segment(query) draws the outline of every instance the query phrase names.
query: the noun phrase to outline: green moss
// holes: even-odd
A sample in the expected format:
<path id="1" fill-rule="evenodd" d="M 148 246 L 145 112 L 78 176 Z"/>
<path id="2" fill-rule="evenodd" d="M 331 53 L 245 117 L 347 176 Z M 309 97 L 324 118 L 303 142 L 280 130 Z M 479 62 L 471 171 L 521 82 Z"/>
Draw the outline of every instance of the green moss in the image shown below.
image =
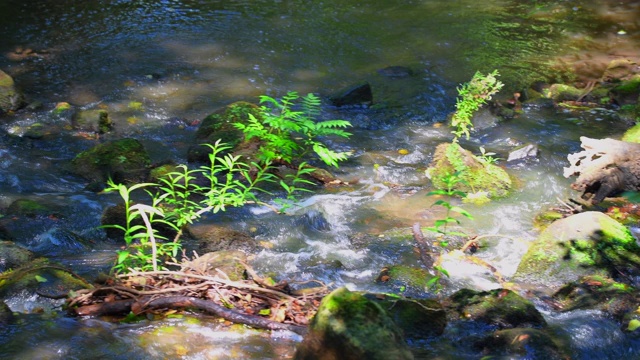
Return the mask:
<path id="1" fill-rule="evenodd" d="M 618 94 L 625 95 L 637 93 L 640 91 L 640 76 L 636 75 L 631 79 L 623 82 L 619 85 L 614 88 L 613 91 Z"/>
<path id="2" fill-rule="evenodd" d="M 388 274 L 391 280 L 419 289 L 424 289 L 428 288 L 428 282 L 434 277 L 429 272 L 422 268 L 419 268 L 401 265 L 396 265 L 389 268 L 389 272 Z"/>
<path id="3" fill-rule="evenodd" d="M 636 124 L 625 132 L 621 140 L 629 142 L 640 143 L 640 123 L 636 123 Z"/>

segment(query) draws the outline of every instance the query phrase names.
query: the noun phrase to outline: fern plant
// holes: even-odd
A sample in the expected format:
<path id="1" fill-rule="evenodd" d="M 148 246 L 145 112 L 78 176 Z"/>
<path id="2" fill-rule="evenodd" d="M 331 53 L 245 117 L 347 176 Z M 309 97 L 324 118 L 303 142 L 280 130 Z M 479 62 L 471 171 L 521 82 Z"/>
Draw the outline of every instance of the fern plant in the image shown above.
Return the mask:
<path id="1" fill-rule="evenodd" d="M 349 154 L 348 152 L 337 152 L 330 149 L 317 138 L 324 136 L 337 136 L 346 138 L 352 135 L 344 129 L 352 125 L 346 120 L 330 120 L 317 122 L 313 120 L 320 115 L 321 100 L 311 93 L 301 97 L 295 92 L 289 92 L 279 100 L 266 95 L 260 96 L 260 116 L 256 117 L 252 114 L 248 114 L 249 119 L 248 124 L 234 123 L 235 127 L 244 132 L 246 141 L 257 137 L 261 142 L 259 154 L 260 160 L 266 162 L 277 161 L 288 163 L 305 156 L 312 152 L 326 164 L 330 166 L 338 167 L 338 162 L 346 160 Z"/>

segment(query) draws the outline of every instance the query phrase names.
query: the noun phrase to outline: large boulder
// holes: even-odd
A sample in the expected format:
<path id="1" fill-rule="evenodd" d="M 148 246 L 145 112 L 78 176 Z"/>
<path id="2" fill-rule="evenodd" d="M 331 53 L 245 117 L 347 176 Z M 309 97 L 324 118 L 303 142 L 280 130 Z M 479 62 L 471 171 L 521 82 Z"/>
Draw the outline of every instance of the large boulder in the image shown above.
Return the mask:
<path id="1" fill-rule="evenodd" d="M 295 359 L 318 360 L 355 360 L 366 359 L 370 360 L 407 359 L 414 359 L 403 337 L 402 330 L 396 325 L 379 304 L 368 299 L 362 294 L 350 291 L 344 287 L 334 291 L 323 299 L 317 312 L 310 324 L 309 332 L 298 346 Z"/>
<path id="2" fill-rule="evenodd" d="M 101 144 L 92 148 L 77 155 L 71 162 L 72 168 L 72 172 L 94 182 L 105 182 L 109 177 L 118 183 L 132 182 L 131 183 L 144 181 L 147 177 L 149 172 L 150 158 L 141 142 L 135 139 L 126 138 Z"/>
<path id="3" fill-rule="evenodd" d="M 610 276 L 617 279 L 621 275 L 626 277 L 640 275 L 640 248 L 629 230 L 624 226 L 603 213 L 597 212 L 584 212 L 555 222 L 545 229 L 532 244 L 522 259 L 512 280 L 530 284 L 537 285 L 554 290 L 567 283 L 575 281 L 584 276 L 593 275 Z"/>
<path id="4" fill-rule="evenodd" d="M 480 159 L 456 143 L 443 143 L 436 147 L 435 154 L 427 172 L 434 186 L 439 189 L 447 189 L 447 184 L 445 180 L 447 177 L 457 173 L 460 180 L 454 185 L 454 189 L 467 193 L 479 193 L 486 192 L 489 197 L 502 197 L 506 196 L 511 188 L 512 184 L 510 176 L 501 168 Z"/>
<path id="5" fill-rule="evenodd" d="M 8 112 L 17 110 L 24 106 L 25 102 L 23 94 L 16 89 L 14 81 L 10 76 L 1 70 L 0 71 L 0 115 Z"/>

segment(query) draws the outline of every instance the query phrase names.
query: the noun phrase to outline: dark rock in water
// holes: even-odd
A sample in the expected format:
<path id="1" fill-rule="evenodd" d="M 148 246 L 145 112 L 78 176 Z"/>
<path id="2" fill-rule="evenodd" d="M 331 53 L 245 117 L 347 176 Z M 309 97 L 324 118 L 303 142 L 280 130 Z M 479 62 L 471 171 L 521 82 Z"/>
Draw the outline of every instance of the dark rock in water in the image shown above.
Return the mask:
<path id="1" fill-rule="evenodd" d="M 546 322 L 543 317 L 533 304 L 516 293 L 510 290 L 504 289 L 499 289 L 483 292 L 478 292 L 468 289 L 462 289 L 448 298 L 444 305 L 451 311 L 457 313 L 459 318 L 479 322 L 502 329 L 506 328 L 529 327 L 542 327 L 546 326 Z"/>
<path id="2" fill-rule="evenodd" d="M 484 355 L 482 358 L 491 359 L 533 359 L 556 360 L 566 360 L 572 358 L 567 354 L 561 349 L 566 349 L 565 344 L 560 344 L 552 337 L 544 331 L 538 329 L 524 328 L 509 329 L 497 331 L 474 344 L 477 349 Z"/>
<path id="3" fill-rule="evenodd" d="M 333 105 L 338 107 L 345 106 L 367 106 L 373 103 L 373 99 L 372 90 L 369 83 L 364 83 L 347 88 L 340 91 L 336 94 L 330 97 L 330 100 Z"/>
<path id="4" fill-rule="evenodd" d="M 75 254 L 89 250 L 92 247 L 90 241 L 75 233 L 66 229 L 55 227 L 46 232 L 39 234 L 29 241 L 28 245 L 31 250 L 42 256 L 58 256 L 66 254 Z"/>
<path id="5" fill-rule="evenodd" d="M 534 144 L 528 144 L 515 150 L 510 152 L 508 156 L 507 162 L 515 161 L 524 159 L 529 158 L 533 158 L 537 157 L 538 153 L 538 146 Z"/>
<path id="6" fill-rule="evenodd" d="M 378 70 L 378 74 L 379 74 L 386 77 L 397 78 L 403 78 L 411 76 L 414 74 L 413 70 L 407 67 L 401 66 L 391 66 Z"/>
<path id="7" fill-rule="evenodd" d="M 552 297 L 555 307 L 562 311 L 570 311 L 578 309 L 597 309 L 606 313 L 621 321 L 628 313 L 635 312 L 639 305 L 638 301 L 640 293 L 636 289 L 629 285 L 617 282 L 609 278 L 598 276 L 587 276 L 565 285 L 555 293 Z"/>
<path id="8" fill-rule="evenodd" d="M 345 288 L 341 288 L 334 291 L 323 299 L 317 313 L 311 321 L 308 333 L 298 347 L 296 352 L 295 359 L 300 360 L 327 360 L 331 359 L 350 360 L 386 360 L 393 359 L 400 360 L 414 358 L 403 338 L 402 331 L 391 319 L 379 304 L 368 299 L 360 293 L 352 292 Z"/>
<path id="9" fill-rule="evenodd" d="M 80 153 L 71 161 L 71 171 L 76 174 L 85 178 L 91 181 L 99 181 L 104 182 L 109 178 L 113 179 L 116 183 L 122 183 L 141 182 L 146 180 L 149 172 L 150 158 L 141 142 L 135 139 L 127 138 L 100 144 L 91 149 Z"/>
<path id="10" fill-rule="evenodd" d="M 14 320 L 14 316 L 13 313 L 7 304 L 1 301 L 0 302 L 0 325 L 5 325 L 10 323 Z"/>
<path id="11" fill-rule="evenodd" d="M 0 114 L 9 112 L 17 110 L 21 108 L 26 105 L 23 94 L 16 89 L 14 81 L 10 76 L 1 70 L 0 71 Z"/>
<path id="12" fill-rule="evenodd" d="M 383 294 L 364 294 L 367 299 L 380 305 L 387 313 L 397 326 L 401 328 L 406 338 L 413 340 L 422 340 L 437 336 L 442 335 L 447 324 L 446 312 L 443 307 L 438 301 L 430 299 L 411 299 Z"/>
<path id="13" fill-rule="evenodd" d="M 105 133 L 109 131 L 113 128 L 113 123 L 106 110 L 98 109 L 100 110 L 85 110 L 77 112 L 73 115 L 72 122 L 74 129 L 84 131 L 99 133 Z"/>
<path id="14" fill-rule="evenodd" d="M 303 226 L 307 229 L 314 231 L 326 232 L 331 230 L 331 224 L 327 221 L 322 212 L 315 210 L 310 210 L 301 217 L 297 222 L 298 224 Z"/>
<path id="15" fill-rule="evenodd" d="M 17 245 L 11 241 L 0 241 L 0 273 L 1 273 L 9 269 L 14 269 L 19 267 L 34 259 L 34 254 L 30 251 L 24 248 Z"/>
<path id="16" fill-rule="evenodd" d="M 49 308 L 56 306 L 55 301 L 66 298 L 69 292 L 75 290 L 92 288 L 92 286 L 84 280 L 65 268 L 57 264 L 51 262 L 43 258 L 40 258 L 10 272 L 0 274 L 0 299 L 6 302 L 15 311 L 27 311 L 45 307 Z"/>
<path id="17" fill-rule="evenodd" d="M 59 213 L 59 209 L 54 205 L 47 204 L 44 202 L 26 198 L 21 198 L 12 202 L 7 209 L 6 212 L 7 215 L 24 216 L 28 217 L 33 218 L 40 216 L 47 216 L 54 215 L 60 217 Z"/>

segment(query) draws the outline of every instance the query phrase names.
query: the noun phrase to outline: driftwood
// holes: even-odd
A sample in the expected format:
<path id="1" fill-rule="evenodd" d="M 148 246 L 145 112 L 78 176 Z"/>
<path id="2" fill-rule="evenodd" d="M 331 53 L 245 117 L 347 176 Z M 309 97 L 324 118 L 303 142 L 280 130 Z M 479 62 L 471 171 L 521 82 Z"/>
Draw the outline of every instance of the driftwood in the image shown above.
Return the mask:
<path id="1" fill-rule="evenodd" d="M 234 323 L 240 323 L 261 329 L 278 330 L 287 330 L 302 334 L 306 333 L 308 321 L 315 314 L 322 298 L 330 290 L 323 284 L 315 280 L 317 286 L 296 291 L 291 289 L 291 284 L 284 282 L 272 285 L 267 280 L 260 278 L 250 266 L 243 263 L 252 280 L 240 281 L 231 281 L 219 270 L 221 276 L 211 276 L 184 266 L 181 271 L 166 271 L 134 272 L 120 276 L 109 285 L 96 288 L 76 291 L 73 296 L 67 300 L 67 308 L 77 316 L 126 315 L 130 313 L 137 315 L 152 312 L 161 312 L 165 309 L 181 309 L 198 310 L 217 316 Z"/>
<path id="2" fill-rule="evenodd" d="M 571 166 L 564 168 L 564 177 L 578 176 L 576 181 L 571 185 L 572 189 L 582 192 L 582 199 L 592 204 L 596 204 L 602 201 L 607 197 L 615 196 L 625 191 L 640 191 L 640 144 L 608 139 L 593 139 L 581 136 L 581 147 L 585 150 L 567 156 Z"/>

